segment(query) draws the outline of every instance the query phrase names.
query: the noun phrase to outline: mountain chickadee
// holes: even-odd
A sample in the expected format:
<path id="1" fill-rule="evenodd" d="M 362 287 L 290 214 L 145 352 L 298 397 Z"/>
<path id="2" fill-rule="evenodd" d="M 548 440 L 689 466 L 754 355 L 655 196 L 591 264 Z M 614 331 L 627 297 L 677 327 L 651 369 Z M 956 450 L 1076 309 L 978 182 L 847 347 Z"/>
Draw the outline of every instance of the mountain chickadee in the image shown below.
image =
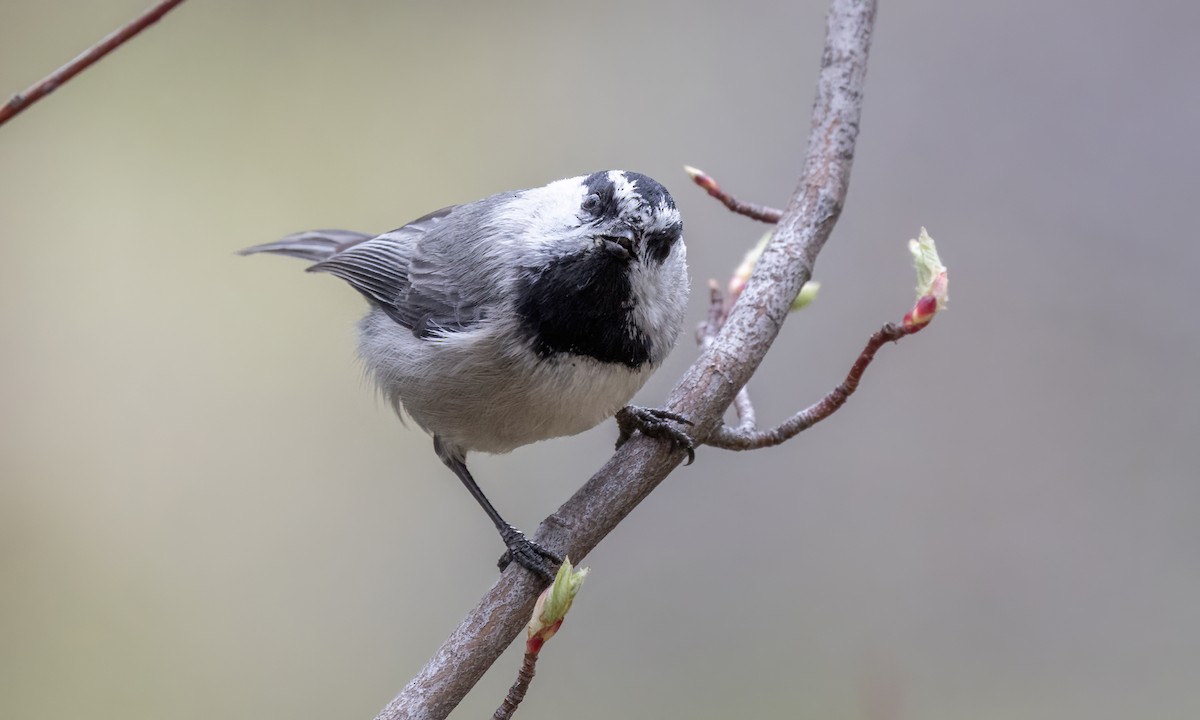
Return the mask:
<path id="1" fill-rule="evenodd" d="M 379 236 L 343 230 L 307 231 L 243 250 L 241 254 L 274 253 L 315 261 L 308 271 L 330 273 L 350 283 L 373 306 L 360 325 L 360 353 L 380 389 L 396 408 L 432 435 L 437 455 L 460 479 L 496 525 L 508 549 L 500 567 L 511 558 L 546 581 L 562 561 L 503 520 L 475 482 L 464 463 L 468 451 L 503 453 L 540 440 L 579 433 L 617 415 L 621 445 L 635 430 L 671 441 L 692 454 L 691 440 L 672 423 L 690 424 L 685 418 L 663 410 L 623 407 L 666 357 L 681 330 L 689 289 L 680 215 L 668 191 L 656 181 L 639 173 L 614 170 L 556 181 L 539 188 L 502 193 L 475 202 L 441 209 Z"/>

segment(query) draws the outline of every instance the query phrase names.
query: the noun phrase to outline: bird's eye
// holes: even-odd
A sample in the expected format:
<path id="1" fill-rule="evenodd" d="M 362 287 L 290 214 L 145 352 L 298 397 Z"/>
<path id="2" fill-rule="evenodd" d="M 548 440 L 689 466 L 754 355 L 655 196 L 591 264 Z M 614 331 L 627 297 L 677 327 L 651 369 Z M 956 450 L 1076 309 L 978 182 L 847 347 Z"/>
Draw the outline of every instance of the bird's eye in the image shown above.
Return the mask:
<path id="1" fill-rule="evenodd" d="M 634 247 L 634 243 L 631 237 L 620 235 L 614 235 L 612 236 L 602 236 L 605 241 L 611 245 L 619 247 L 628 254 L 632 254 Z"/>
<path id="2" fill-rule="evenodd" d="M 583 201 L 581 206 L 584 211 L 593 212 L 599 208 L 601 201 L 599 194 L 589 194 Z"/>
<path id="3" fill-rule="evenodd" d="M 656 246 L 668 246 L 674 243 L 679 237 L 680 233 L 678 229 L 673 228 L 668 230 L 649 233 L 646 238 L 646 244 Z"/>
<path id="4" fill-rule="evenodd" d="M 673 247 L 681 237 L 681 226 L 675 225 L 663 230 L 655 231 L 646 235 L 644 243 L 647 250 L 647 257 L 660 262 L 668 257 Z"/>

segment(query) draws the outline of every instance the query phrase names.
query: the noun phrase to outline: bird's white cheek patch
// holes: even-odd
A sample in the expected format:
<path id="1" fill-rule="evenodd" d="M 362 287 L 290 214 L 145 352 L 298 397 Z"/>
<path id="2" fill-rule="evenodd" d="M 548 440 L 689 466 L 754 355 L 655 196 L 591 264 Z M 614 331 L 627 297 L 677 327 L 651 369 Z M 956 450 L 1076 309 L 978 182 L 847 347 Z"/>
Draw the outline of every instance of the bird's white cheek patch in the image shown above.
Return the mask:
<path id="1" fill-rule="evenodd" d="M 630 272 L 631 294 L 635 302 L 631 313 L 634 323 L 649 335 L 652 346 L 652 364 L 660 362 L 674 345 L 682 326 L 688 298 L 685 246 L 679 241 L 662 265 L 636 262 Z"/>
<path id="2" fill-rule="evenodd" d="M 546 186 L 525 191 L 511 199 L 497 214 L 499 224 L 511 230 L 509 234 L 516 241 L 539 246 L 546 251 L 555 250 L 555 254 L 562 254 L 561 240 L 579 226 L 580 206 L 584 196 L 582 178 L 576 177 L 557 181 Z"/>

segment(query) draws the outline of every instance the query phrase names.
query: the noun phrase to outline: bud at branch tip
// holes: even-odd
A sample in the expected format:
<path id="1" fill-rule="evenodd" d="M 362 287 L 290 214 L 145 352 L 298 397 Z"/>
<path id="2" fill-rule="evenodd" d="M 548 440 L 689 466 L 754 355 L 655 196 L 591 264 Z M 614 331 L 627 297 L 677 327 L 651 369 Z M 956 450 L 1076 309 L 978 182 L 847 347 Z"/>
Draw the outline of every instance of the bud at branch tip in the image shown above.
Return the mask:
<path id="1" fill-rule="evenodd" d="M 586 567 L 575 571 L 568 557 L 561 565 L 551 586 L 542 592 L 537 601 L 527 631 L 527 649 L 535 652 L 556 633 L 589 571 Z"/>
<path id="2" fill-rule="evenodd" d="M 904 316 L 903 322 L 906 327 L 922 326 L 931 321 L 934 315 L 946 306 L 948 299 L 948 271 L 941 261 L 934 242 L 923 226 L 918 238 L 909 241 L 909 249 L 913 256 L 917 277 L 917 300 L 912 310 Z"/>

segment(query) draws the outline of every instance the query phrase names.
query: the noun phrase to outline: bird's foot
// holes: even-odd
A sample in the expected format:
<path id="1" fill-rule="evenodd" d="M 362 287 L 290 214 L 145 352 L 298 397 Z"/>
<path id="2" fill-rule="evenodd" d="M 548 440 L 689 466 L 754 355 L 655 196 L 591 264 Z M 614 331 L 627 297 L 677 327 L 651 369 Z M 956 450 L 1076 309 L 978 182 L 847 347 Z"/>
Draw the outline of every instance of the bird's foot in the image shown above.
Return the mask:
<path id="1" fill-rule="evenodd" d="M 546 584 L 553 581 L 563 561 L 559 556 L 525 537 L 523 533 L 511 525 L 507 525 L 501 531 L 501 535 L 508 549 L 496 564 L 502 572 L 514 560 L 519 565 L 531 572 Z"/>
<path id="2" fill-rule="evenodd" d="M 620 434 L 615 447 L 619 448 L 632 437 L 634 430 L 639 431 L 646 436 L 668 441 L 679 449 L 685 450 L 688 456 L 687 465 L 691 464 L 695 458 L 695 443 L 686 432 L 680 429 L 676 425 L 694 426 L 685 416 L 662 409 L 628 406 L 617 412 L 616 418 Z"/>

